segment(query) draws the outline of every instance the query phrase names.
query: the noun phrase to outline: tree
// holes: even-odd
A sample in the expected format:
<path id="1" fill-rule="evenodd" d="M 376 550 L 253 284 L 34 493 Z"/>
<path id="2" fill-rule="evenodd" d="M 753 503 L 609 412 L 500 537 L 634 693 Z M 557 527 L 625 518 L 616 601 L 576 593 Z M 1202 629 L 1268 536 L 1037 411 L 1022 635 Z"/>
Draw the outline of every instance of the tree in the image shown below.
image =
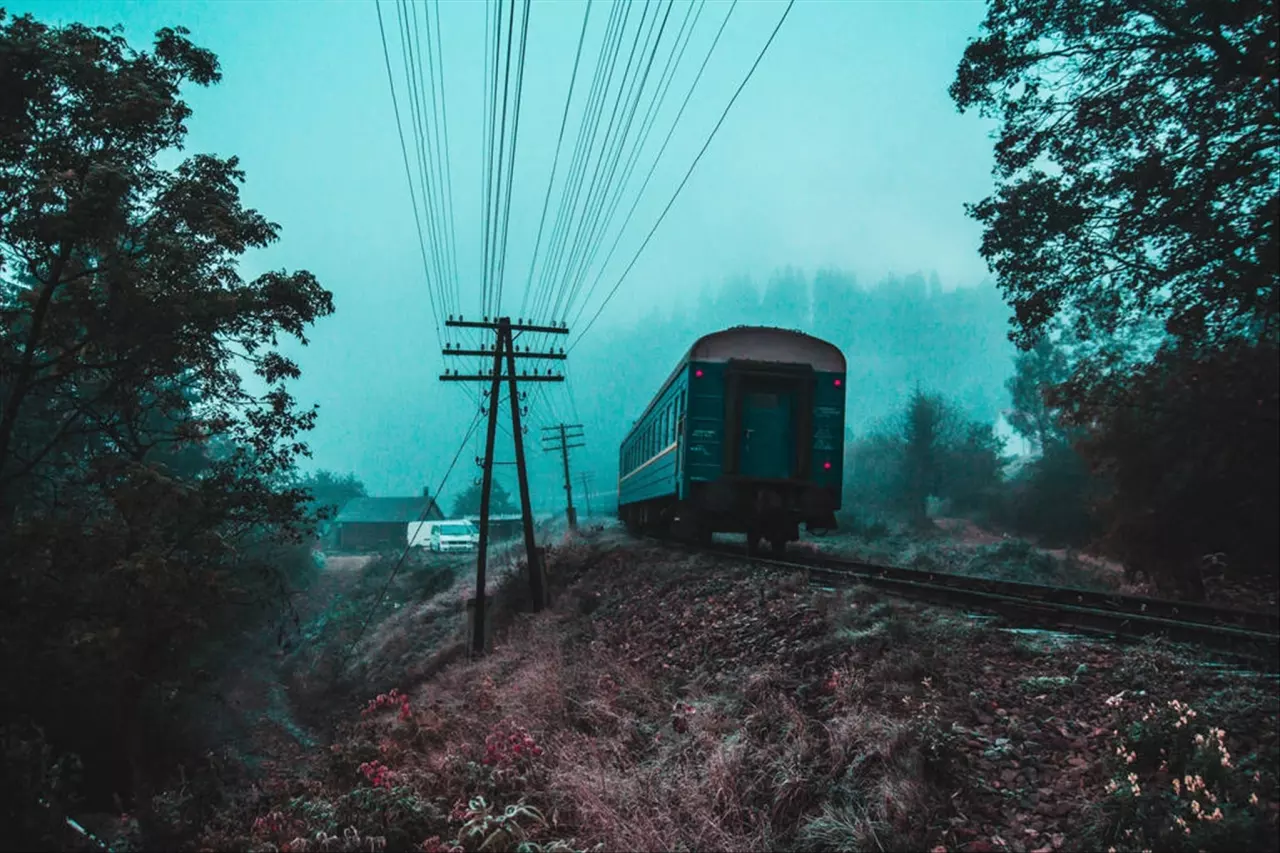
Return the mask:
<path id="1" fill-rule="evenodd" d="M 342 476 L 327 470 L 320 470 L 300 480 L 300 486 L 310 494 L 309 508 L 312 514 L 322 521 L 335 517 L 346 503 L 355 498 L 367 496 L 366 487 L 353 472 Z"/>
<path id="2" fill-rule="evenodd" d="M 1280 572 L 1280 543 L 1275 535 L 1275 519 L 1280 513 L 1280 348 L 1240 341 L 1212 350 L 1168 348 L 1121 387 L 1081 372 L 1054 392 L 1050 401 L 1063 406 L 1063 420 L 1082 434 L 1078 444 L 1096 474 L 1110 485 L 1101 502 L 1107 521 L 1106 540 L 1131 571 L 1143 573 L 1186 595 L 1204 596 L 1200 568 L 1205 555 L 1224 555 L 1230 571 L 1266 576 Z"/>
<path id="3" fill-rule="evenodd" d="M 1007 419 L 1013 430 L 1033 444 L 1037 451 L 1042 452 L 1053 442 L 1063 440 L 1063 433 L 1056 421 L 1056 412 L 1046 403 L 1045 394 L 1065 381 L 1070 374 L 1065 354 L 1049 337 L 1045 336 L 1037 340 L 1032 348 L 1018 354 L 1014 363 L 1014 374 L 1005 382 L 1012 401 L 1012 410 L 1008 412 Z"/>
<path id="4" fill-rule="evenodd" d="M 999 507 L 1005 462 L 1002 439 L 995 434 L 993 425 L 965 419 L 958 408 L 940 395 L 916 389 L 900 412 L 851 445 L 847 458 L 846 478 L 851 503 L 902 513 L 914 524 L 925 524 L 929 497 L 949 500 L 956 511 L 989 513 Z"/>
<path id="5" fill-rule="evenodd" d="M 913 393 L 902 415 L 900 428 L 903 444 L 901 496 L 908 516 L 914 523 L 923 523 L 927 516 L 927 497 L 940 495 L 944 469 L 943 460 L 945 434 L 949 427 L 947 406 L 941 396 L 927 393 L 917 388 Z"/>
<path id="6" fill-rule="evenodd" d="M 1119 4 L 1106 0 L 993 0 L 980 38 L 968 45 L 950 93 L 958 105 L 1001 120 L 995 167 L 997 191 L 968 210 L 984 227 L 982 249 L 1016 315 L 1015 340 L 1028 349 L 1052 319 L 1065 314 L 1081 333 L 1113 338 L 1149 315 L 1158 319 L 1170 336 L 1191 345 L 1231 337 L 1276 339 L 1280 253 L 1275 225 L 1280 206 L 1280 128 L 1276 5 L 1262 0 L 1216 3 L 1199 0 L 1147 0 Z"/>
<path id="7" fill-rule="evenodd" d="M 482 484 L 476 483 L 471 485 L 458 496 L 453 505 L 453 518 L 459 518 L 470 515 L 479 515 L 481 508 Z M 513 505 L 510 495 L 496 478 L 491 482 L 490 511 L 494 514 L 510 514 L 517 511 Z"/>
<path id="8" fill-rule="evenodd" d="M 285 584 L 269 554 L 306 533 L 305 492 L 291 485 L 294 459 L 307 451 L 301 437 L 314 424 L 315 410 L 298 411 L 286 387 L 299 368 L 275 348 L 284 334 L 306 343 L 305 328 L 333 310 L 331 296 L 310 273 L 275 271 L 245 282 L 236 271 L 241 254 L 276 241 L 279 228 L 240 203 L 238 161 L 196 154 L 169 171 L 156 164 L 158 154 L 181 147 L 190 111 L 178 92 L 183 84 L 211 85 L 220 78 L 215 55 L 190 43 L 185 29 L 160 29 L 151 52 L 134 51 L 117 31 L 74 24 L 57 28 L 0 11 L 0 382 L 0 546 L 6 569 L 0 601 L 0 646 L 6 677 L 2 718 L 39 725 L 58 749 L 80 752 L 98 807 L 115 791 L 127 802 L 149 803 L 149 773 L 163 746 L 153 741 L 173 697 L 192 687 L 187 655 L 242 617 L 245 605 Z M 237 368 L 250 367 L 268 390 L 255 395 L 244 388 Z M 30 807 L 37 792 L 28 790 L 14 808 Z"/>
<path id="9" fill-rule="evenodd" d="M 1254 527 L 1259 507 L 1272 509 L 1280 481 L 1275 408 L 1278 381 L 1273 364 L 1280 341 L 1280 244 L 1275 225 L 1280 208 L 1280 122 L 1276 6 L 1259 0 L 1215 4 L 1201 0 L 1149 0 L 1120 4 L 1095 0 L 996 0 L 989 8 L 983 35 L 966 49 L 950 93 L 959 107 L 1000 119 L 995 194 L 968 209 L 984 226 L 982 250 L 1015 314 L 1012 338 L 1027 350 L 1055 323 L 1070 328 L 1080 350 L 1070 377 L 1050 392 L 1089 467 L 1108 486 L 1103 505 L 1110 516 L 1108 541 L 1128 566 L 1165 574 L 1186 592 L 1201 594 L 1196 567 L 1206 553 L 1226 552 L 1234 565 L 1272 571 L 1277 547 L 1267 522 Z"/>
<path id="10" fill-rule="evenodd" d="M 1000 500 L 1003 481 L 1003 470 L 1008 460 L 1004 455 L 1004 440 L 997 435 L 992 424 L 969 421 L 959 424 L 953 438 L 944 445 L 944 459 L 940 496 L 950 500 L 954 509 L 962 513 L 978 512 L 985 515 L 997 507 Z"/>

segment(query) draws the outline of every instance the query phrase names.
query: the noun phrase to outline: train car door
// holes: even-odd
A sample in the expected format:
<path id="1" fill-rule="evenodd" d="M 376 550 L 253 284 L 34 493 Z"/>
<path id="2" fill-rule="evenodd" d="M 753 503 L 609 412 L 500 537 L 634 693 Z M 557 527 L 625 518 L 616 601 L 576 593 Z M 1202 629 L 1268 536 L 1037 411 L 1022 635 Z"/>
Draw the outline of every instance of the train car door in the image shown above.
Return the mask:
<path id="1" fill-rule="evenodd" d="M 737 472 L 740 476 L 767 479 L 785 479 L 790 477 L 793 452 L 792 444 L 794 399 L 790 389 L 775 384 L 756 386 L 746 388 L 742 398 Z"/>

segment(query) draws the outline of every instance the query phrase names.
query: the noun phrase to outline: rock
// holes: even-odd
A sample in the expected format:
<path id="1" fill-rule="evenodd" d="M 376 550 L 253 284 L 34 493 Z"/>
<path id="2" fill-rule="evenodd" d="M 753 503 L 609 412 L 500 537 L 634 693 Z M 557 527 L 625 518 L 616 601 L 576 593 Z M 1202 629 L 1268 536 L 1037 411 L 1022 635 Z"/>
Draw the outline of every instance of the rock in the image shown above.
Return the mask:
<path id="1" fill-rule="evenodd" d="M 1007 769 L 1001 772 L 1001 780 L 1008 785 L 1014 783 L 1018 775 L 1017 770 L 1013 769 Z"/>

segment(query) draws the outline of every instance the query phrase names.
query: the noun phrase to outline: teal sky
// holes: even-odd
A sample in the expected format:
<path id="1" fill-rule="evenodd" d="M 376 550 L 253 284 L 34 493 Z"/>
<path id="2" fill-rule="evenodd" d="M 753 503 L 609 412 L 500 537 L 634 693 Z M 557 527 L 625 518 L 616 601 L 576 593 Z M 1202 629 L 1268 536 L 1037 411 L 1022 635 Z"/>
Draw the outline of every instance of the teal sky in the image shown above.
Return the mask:
<path id="1" fill-rule="evenodd" d="M 247 174 L 243 199 L 283 227 L 280 243 L 245 260 L 246 275 L 277 267 L 310 269 L 334 294 L 338 312 L 314 329 L 311 346 L 299 353 L 305 376 L 294 388 L 300 401 L 321 403 L 321 422 L 311 439 L 316 465 L 360 473 L 375 494 L 409 493 L 439 479 L 476 409 L 469 396 L 436 380 L 441 366 L 373 2 L 238 0 L 202 2 L 48 2 L 8 3 L 10 13 L 30 12 L 49 23 L 121 24 L 134 46 L 147 46 L 156 28 L 181 24 L 220 58 L 224 81 L 211 89 L 191 89 L 188 151 L 238 155 Z M 983 198 L 991 187 L 989 123 L 956 112 L 946 93 L 965 43 L 976 35 L 985 5 L 967 0 L 800 0 L 660 228 L 587 339 L 608 339 L 610 325 L 628 324 L 658 301 L 691 300 L 702 286 L 744 272 L 762 279 L 775 267 L 842 266 L 869 280 L 890 272 L 936 271 L 945 286 L 977 284 L 988 276 L 977 250 L 980 228 L 964 216 L 963 203 Z M 503 305 L 513 315 L 519 308 L 586 3 L 575 0 L 537 0 L 532 4 Z M 479 314 L 485 2 L 446 0 L 439 4 L 462 311 Z M 741 0 L 670 144 L 586 311 L 590 317 L 652 225 L 777 21 L 786 2 Z M 710 0 L 703 10 L 649 146 L 623 201 L 619 224 L 727 8 L 724 0 Z M 585 90 L 601 44 L 609 3 L 595 0 L 578 85 Z M 555 485 L 555 471 L 544 457 L 535 471 L 535 490 Z M 559 170 L 565 170 L 577 129 L 572 114 Z M 676 27 L 688 4 L 676 0 L 669 26 Z M 383 18 L 394 28 L 395 4 L 382 0 Z M 607 489 L 614 472 L 603 472 L 596 479 Z M 673 361 L 688 342 L 672 342 Z M 397 41 L 391 63 L 401 74 Z"/>

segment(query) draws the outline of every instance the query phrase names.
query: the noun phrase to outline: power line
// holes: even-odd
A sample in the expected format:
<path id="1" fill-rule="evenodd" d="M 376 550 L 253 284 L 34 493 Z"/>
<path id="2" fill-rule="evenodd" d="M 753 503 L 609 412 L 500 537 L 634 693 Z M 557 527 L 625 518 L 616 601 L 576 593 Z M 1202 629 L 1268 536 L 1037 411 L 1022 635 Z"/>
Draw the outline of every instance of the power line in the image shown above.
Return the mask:
<path id="1" fill-rule="evenodd" d="M 406 174 L 410 187 L 410 192 L 424 273 L 428 283 L 428 292 L 432 314 L 437 330 L 438 339 L 442 338 L 439 314 L 436 307 L 434 293 L 431 287 L 431 279 L 420 215 L 417 204 L 417 198 L 413 188 L 412 174 L 400 116 L 385 31 L 385 27 L 380 8 L 380 3 L 375 0 L 375 7 L 377 14 L 384 57 L 393 104 L 393 108 Z"/>
<path id="2" fill-rule="evenodd" d="M 410 101 L 410 113 L 421 184 L 428 237 L 431 243 L 431 253 L 435 268 L 435 289 L 443 312 L 447 307 L 446 266 L 443 260 L 441 227 L 438 222 L 436 193 L 428 151 L 430 146 L 426 114 L 425 93 L 426 85 L 421 75 L 417 56 L 420 52 L 417 47 L 417 16 L 416 7 L 411 8 L 413 23 L 411 27 L 409 15 L 404 14 L 404 1 L 397 2 L 397 20 L 401 37 L 402 55 Z"/>
<path id="3" fill-rule="evenodd" d="M 552 317 L 557 313 L 559 305 L 568 291 L 572 272 L 578 259 L 587 249 L 589 238 L 597 229 L 599 215 L 605 200 L 610 194 L 610 186 L 621 162 L 627 135 L 630 131 L 675 0 L 669 0 L 666 11 L 659 26 L 656 18 L 650 25 L 650 33 L 657 24 L 657 35 L 653 38 L 647 61 L 643 63 L 643 72 L 638 69 L 624 98 L 622 85 L 611 115 L 603 149 L 589 188 L 583 216 L 580 220 L 569 255 L 562 270 L 562 279 L 552 306 Z M 623 110 L 625 118 L 619 116 L 618 109 L 625 100 L 630 105 Z M 621 121 L 616 138 L 613 132 L 615 120 Z M 609 164 L 602 173 L 607 158 Z M 646 35 L 646 49 L 650 39 Z"/>
<path id="4" fill-rule="evenodd" d="M 439 66 L 439 103 L 441 119 L 438 125 L 437 142 L 437 158 L 443 152 L 443 173 L 445 192 L 442 200 L 448 219 L 448 245 L 453 284 L 453 303 L 459 310 L 461 296 L 457 262 L 456 220 L 454 214 L 451 180 L 452 163 L 450 155 L 447 116 L 447 100 L 445 87 L 443 57 L 439 11 L 439 0 L 434 3 L 435 17 L 435 42 L 434 61 L 429 65 L 433 105 L 433 118 L 436 99 L 435 80 L 435 68 Z M 428 36 L 430 42 L 430 17 L 424 12 Z"/>
<path id="5" fill-rule="evenodd" d="M 591 0 L 587 0 L 586 10 L 584 14 L 583 24 L 575 55 L 574 63 L 558 136 L 554 158 L 545 196 L 525 290 L 521 303 L 520 314 L 525 314 L 538 253 L 540 247 L 555 176 L 560 155 L 569 112 L 591 10 Z"/>
<path id="6" fill-rule="evenodd" d="M 597 157 L 592 158 L 591 154 L 599 127 L 599 114 L 594 121 L 586 153 L 570 207 L 570 216 L 566 221 L 558 249 L 545 276 L 544 298 L 541 307 L 543 312 L 550 311 L 560 289 L 557 285 L 567 252 L 571 257 L 580 238 L 583 222 L 586 218 L 600 173 L 601 166 L 610 148 L 619 105 L 622 100 L 641 41 L 649 11 L 649 4 L 645 3 L 618 87 L 617 92 Z M 583 182 L 588 169 L 588 164 L 594 159 L 595 164 L 585 198 L 582 194 Z M 613 75 L 613 61 L 610 70 L 601 99 L 601 112 Z M 583 201 L 583 210 L 578 214 L 579 198 Z M 568 227 L 571 223 L 575 225 L 572 229 Z"/>
<path id="7" fill-rule="evenodd" d="M 621 179 L 605 213 L 598 218 L 599 225 L 589 240 L 590 251 L 578 271 L 563 308 L 566 315 L 578 298 L 581 287 L 600 250 L 601 241 L 615 217 L 626 187 L 629 183 L 655 125 L 661 107 L 665 100 L 706 5 L 706 0 L 702 0 L 690 26 L 687 12 L 660 78 L 658 88 L 642 123 L 638 142 L 633 148 Z M 686 97 L 630 209 L 619 230 L 612 247 L 600 269 L 601 276 L 612 256 L 612 248 L 618 244 L 670 140 L 688 102 Z M 705 60 L 695 77 L 689 93 L 690 97 L 700 80 L 707 63 Z M 723 30 L 723 24 L 707 54 L 708 61 Z M 736 0 L 725 19 L 726 23 L 734 8 Z M 588 300 L 592 291 L 588 289 Z"/>
<path id="8" fill-rule="evenodd" d="M 737 0 L 733 0 L 691 85 L 645 178 L 609 250 L 584 298 L 574 321 L 576 325 L 599 285 L 618 246 L 655 172 L 704 73 L 719 41 L 737 5 Z"/>
<path id="9" fill-rule="evenodd" d="M 790 0 L 779 21 L 743 80 L 737 89 L 696 157 L 679 185 L 641 245 L 604 301 L 583 330 L 567 350 L 573 349 L 591 327 L 620 287 L 623 282 L 672 206 L 727 116 L 729 111 L 751 78 L 793 7 L 796 0 Z"/>
<path id="10" fill-rule="evenodd" d="M 608 22 L 580 126 L 565 186 L 562 192 L 546 255 L 532 308 L 535 315 L 541 315 L 545 294 L 551 283 L 550 269 L 556 262 L 563 240 L 563 233 L 572 212 L 594 141 L 594 135 L 598 127 L 597 116 L 602 109 L 613 71 L 613 58 L 620 48 L 631 6 L 627 2 L 613 5 Z"/>
<path id="11" fill-rule="evenodd" d="M 531 0 L 525 0 L 522 18 L 521 39 L 517 68 L 515 95 L 514 117 L 507 177 L 506 202 L 497 275 L 497 298 L 493 308 L 495 313 L 500 312 L 504 283 L 508 233 L 511 206 L 514 169 L 518 143 L 519 123 L 521 110 L 523 81 L 531 4 Z"/>
<path id="12" fill-rule="evenodd" d="M 488 89 L 487 97 L 486 126 L 487 152 L 483 166 L 484 215 L 482 256 L 481 307 L 482 313 L 487 314 L 491 281 L 489 261 L 491 236 L 495 224 L 496 206 L 493 191 L 494 146 L 496 133 L 497 108 L 498 71 L 501 55 L 501 5 L 493 17 L 494 25 L 492 75 L 487 77 Z M 490 20 L 487 11 L 490 4 L 486 3 L 486 21 Z M 488 75 L 488 61 L 485 69 Z M 514 0 L 511 7 L 514 13 Z"/>
<path id="13" fill-rule="evenodd" d="M 502 216 L 503 165 L 505 158 L 505 141 L 511 77 L 511 59 L 514 31 L 515 0 L 510 0 L 510 11 L 508 17 L 505 70 L 503 75 L 501 125 L 496 134 L 499 146 L 494 204 L 493 239 L 490 246 L 491 251 L 486 263 L 486 269 L 489 280 L 489 307 L 485 311 L 496 313 L 496 302 L 494 298 L 497 285 L 496 281 L 498 250 L 498 235 L 499 221 Z M 495 73 L 495 91 L 497 77 Z"/>

